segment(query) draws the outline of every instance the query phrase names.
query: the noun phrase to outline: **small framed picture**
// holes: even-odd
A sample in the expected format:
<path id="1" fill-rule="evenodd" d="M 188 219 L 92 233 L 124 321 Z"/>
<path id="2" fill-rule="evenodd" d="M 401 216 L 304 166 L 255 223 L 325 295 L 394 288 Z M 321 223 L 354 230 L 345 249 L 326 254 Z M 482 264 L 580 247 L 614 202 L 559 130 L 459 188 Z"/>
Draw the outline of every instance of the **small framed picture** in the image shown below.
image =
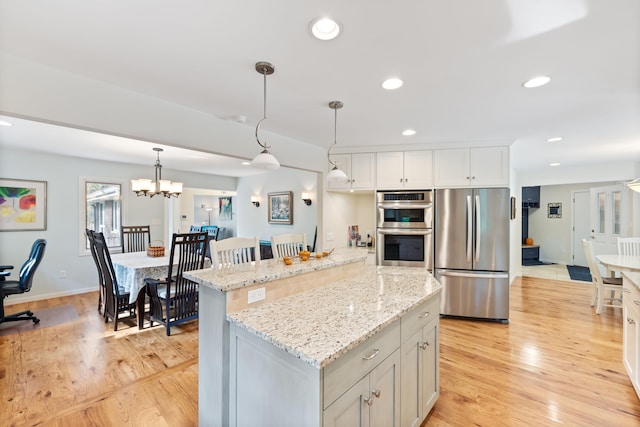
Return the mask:
<path id="1" fill-rule="evenodd" d="M 42 181 L 23 180 L 13 179 L 6 179 L 0 178 L 0 231 L 21 231 L 46 230 L 47 192 L 47 181 Z"/>
<path id="2" fill-rule="evenodd" d="M 268 193 L 268 222 L 274 224 L 293 224 L 293 195 L 292 191 L 287 191 L 283 192 L 278 192 Z"/>
<path id="3" fill-rule="evenodd" d="M 548 203 L 548 218 L 562 218 L 562 203 Z"/>

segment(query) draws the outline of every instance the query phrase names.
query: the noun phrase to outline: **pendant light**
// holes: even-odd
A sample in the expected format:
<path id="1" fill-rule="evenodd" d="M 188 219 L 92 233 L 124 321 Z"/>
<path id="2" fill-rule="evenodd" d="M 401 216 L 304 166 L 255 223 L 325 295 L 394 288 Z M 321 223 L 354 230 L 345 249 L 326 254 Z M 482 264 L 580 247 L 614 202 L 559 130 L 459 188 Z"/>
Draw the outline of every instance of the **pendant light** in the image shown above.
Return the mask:
<path id="1" fill-rule="evenodd" d="M 339 101 L 332 101 L 329 103 L 329 107 L 334 110 L 334 143 L 329 147 L 327 155 L 329 164 L 333 167 L 327 175 L 327 180 L 333 183 L 346 183 L 348 179 L 346 173 L 337 167 L 337 164 L 331 160 L 330 153 L 333 146 L 337 144 L 337 110 L 343 108 L 343 103 Z"/>
<path id="2" fill-rule="evenodd" d="M 264 110 L 263 118 L 258 123 L 256 127 L 256 139 L 258 143 L 264 150 L 251 160 L 251 165 L 256 168 L 268 170 L 273 170 L 279 168 L 280 165 L 278 161 L 268 150 L 269 147 L 266 142 L 262 143 L 259 138 L 258 134 L 261 124 L 267 118 L 266 113 L 266 100 L 267 96 L 266 85 L 266 76 L 274 73 L 274 68 L 271 63 L 262 61 L 255 64 L 255 70 L 264 75 L 264 93 L 263 112 Z"/>
<path id="3" fill-rule="evenodd" d="M 182 193 L 183 182 L 173 182 L 169 180 L 162 180 L 161 173 L 162 166 L 159 159 L 159 154 L 164 150 L 161 148 L 153 148 L 153 150 L 157 152 L 157 159 L 155 165 L 155 180 L 147 179 L 137 179 L 131 180 L 132 189 L 136 194 L 138 196 L 144 196 L 153 197 L 154 195 L 161 194 L 167 197 L 177 197 Z"/>
<path id="4" fill-rule="evenodd" d="M 640 192 L 640 178 L 636 178 L 636 179 L 626 184 L 627 186 L 627 187 L 636 192 Z"/>

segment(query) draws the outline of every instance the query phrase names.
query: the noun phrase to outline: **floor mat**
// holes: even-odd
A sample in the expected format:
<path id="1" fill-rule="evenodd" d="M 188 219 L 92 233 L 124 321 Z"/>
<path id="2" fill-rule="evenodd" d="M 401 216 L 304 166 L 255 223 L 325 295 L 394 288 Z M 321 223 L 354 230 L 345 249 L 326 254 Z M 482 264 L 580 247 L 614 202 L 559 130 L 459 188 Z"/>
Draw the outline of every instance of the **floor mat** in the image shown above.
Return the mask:
<path id="1" fill-rule="evenodd" d="M 568 272 L 572 280 L 576 280 L 588 282 L 592 282 L 592 278 L 588 267 L 577 266 L 573 266 L 567 265 Z"/>
<path id="2" fill-rule="evenodd" d="M 538 260 L 528 259 L 530 260 L 524 259 L 523 259 L 521 265 L 526 266 L 548 265 L 554 264 L 555 263 L 543 262 Z"/>
<path id="3" fill-rule="evenodd" d="M 39 324 L 35 324 L 30 320 L 0 323 L 0 336 L 4 336 L 17 333 L 22 333 L 76 321 L 80 319 L 78 314 L 73 305 L 68 304 L 61 306 L 38 310 L 32 310 L 40 320 Z M 8 315 L 11 314 L 9 305 L 9 310 L 5 306 L 5 312 L 9 311 Z"/>

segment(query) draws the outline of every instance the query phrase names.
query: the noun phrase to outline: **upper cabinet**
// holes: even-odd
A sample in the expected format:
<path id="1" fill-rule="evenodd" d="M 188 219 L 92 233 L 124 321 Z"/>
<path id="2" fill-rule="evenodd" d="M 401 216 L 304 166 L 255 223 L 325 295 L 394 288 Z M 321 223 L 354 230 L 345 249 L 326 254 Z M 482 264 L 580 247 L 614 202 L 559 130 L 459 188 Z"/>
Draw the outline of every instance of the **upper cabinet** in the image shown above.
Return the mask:
<path id="1" fill-rule="evenodd" d="M 380 152 L 376 154 L 376 183 L 378 189 L 427 189 L 433 186 L 433 150 L 422 150 L 420 151 L 394 152 Z"/>
<path id="2" fill-rule="evenodd" d="M 508 147 L 483 147 L 481 148 L 443 149 L 436 150 L 434 155 L 435 187 L 465 187 L 470 186 L 474 187 L 487 186 L 509 186 L 509 158 Z"/>
<path id="3" fill-rule="evenodd" d="M 353 154 L 335 154 L 331 155 L 331 160 L 337 164 L 338 168 L 344 171 L 348 179 L 344 182 L 328 182 L 328 189 L 333 190 L 374 190 L 374 153 L 355 153 Z"/>

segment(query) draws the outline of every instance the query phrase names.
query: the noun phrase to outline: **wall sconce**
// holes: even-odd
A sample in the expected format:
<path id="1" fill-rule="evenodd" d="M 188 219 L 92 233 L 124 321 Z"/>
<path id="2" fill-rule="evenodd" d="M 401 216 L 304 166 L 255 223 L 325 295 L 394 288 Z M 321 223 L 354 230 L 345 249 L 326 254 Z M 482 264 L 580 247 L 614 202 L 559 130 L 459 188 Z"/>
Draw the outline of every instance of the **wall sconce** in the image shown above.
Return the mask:
<path id="1" fill-rule="evenodd" d="M 302 195 L 302 199 L 307 206 L 310 206 L 312 203 L 312 201 L 310 197 L 309 193 L 303 192 Z"/>
<path id="2" fill-rule="evenodd" d="M 257 196 L 251 196 L 251 202 L 255 207 L 259 207 L 260 205 L 259 197 Z"/>

